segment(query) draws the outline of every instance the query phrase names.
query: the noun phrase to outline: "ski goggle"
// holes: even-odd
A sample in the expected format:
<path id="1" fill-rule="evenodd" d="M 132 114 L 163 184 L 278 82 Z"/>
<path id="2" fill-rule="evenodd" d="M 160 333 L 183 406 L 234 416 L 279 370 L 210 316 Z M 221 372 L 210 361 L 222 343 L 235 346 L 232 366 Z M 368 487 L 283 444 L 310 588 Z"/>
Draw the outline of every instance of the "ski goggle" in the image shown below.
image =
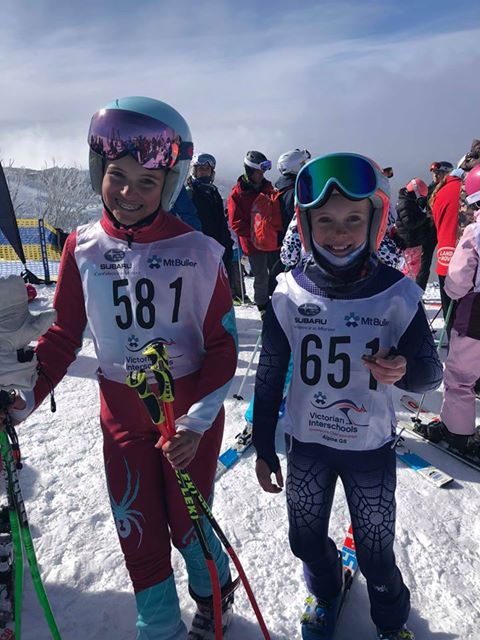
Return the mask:
<path id="1" fill-rule="evenodd" d="M 271 170 L 272 166 L 272 164 L 270 160 L 266 160 L 259 163 L 255 163 L 245 158 L 244 160 L 244 164 L 252 168 L 260 170 L 265 172 L 266 171 Z"/>
<path id="2" fill-rule="evenodd" d="M 433 162 L 430 167 L 430 171 L 433 172 L 443 172 L 448 173 L 453 170 L 453 166 L 447 166 L 446 164 L 439 162 Z"/>
<path id="3" fill-rule="evenodd" d="M 466 201 L 470 209 L 474 211 L 480 211 L 480 191 L 466 197 Z"/>
<path id="4" fill-rule="evenodd" d="M 319 207 L 329 198 L 334 188 L 346 197 L 353 200 L 361 200 L 374 194 L 379 185 L 379 172 L 368 158 L 353 153 L 338 153 L 320 157 L 312 160 L 301 169 L 297 177 L 295 188 L 295 204 L 301 209 L 307 209 Z M 382 175 L 383 179 L 388 182 L 387 178 Z"/>
<path id="5" fill-rule="evenodd" d="M 103 109 L 94 114 L 91 121 L 88 137 L 88 142 L 92 151 L 106 160 L 115 160 L 125 155 L 129 154 L 142 166 L 147 169 L 171 169 L 179 160 L 191 160 L 193 153 L 193 144 L 189 141 L 182 141 L 180 136 L 169 126 L 154 118 L 131 111 L 119 109 Z"/>
<path id="6" fill-rule="evenodd" d="M 194 157 L 192 161 L 193 166 L 201 165 L 202 166 L 208 166 L 215 170 L 216 164 L 216 160 L 211 154 L 203 153 Z"/>

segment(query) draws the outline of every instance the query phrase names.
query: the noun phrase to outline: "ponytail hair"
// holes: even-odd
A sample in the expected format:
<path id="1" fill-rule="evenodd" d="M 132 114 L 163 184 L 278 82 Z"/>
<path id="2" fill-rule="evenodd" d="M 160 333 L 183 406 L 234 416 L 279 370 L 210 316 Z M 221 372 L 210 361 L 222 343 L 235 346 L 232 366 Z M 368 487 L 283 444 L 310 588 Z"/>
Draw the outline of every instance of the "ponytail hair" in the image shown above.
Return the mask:
<path id="1" fill-rule="evenodd" d="M 448 174 L 447 173 L 442 179 L 435 187 L 431 195 L 428 203 L 431 210 L 432 208 L 433 210 L 434 201 L 438 192 L 439 192 L 441 188 L 445 185 L 447 180 Z"/>

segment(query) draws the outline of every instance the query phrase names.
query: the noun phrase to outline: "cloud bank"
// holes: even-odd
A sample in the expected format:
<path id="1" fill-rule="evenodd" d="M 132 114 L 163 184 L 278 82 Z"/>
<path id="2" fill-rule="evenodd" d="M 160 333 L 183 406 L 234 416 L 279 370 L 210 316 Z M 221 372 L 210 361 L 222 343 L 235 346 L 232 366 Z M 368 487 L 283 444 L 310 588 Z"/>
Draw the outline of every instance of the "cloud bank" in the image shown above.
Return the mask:
<path id="1" fill-rule="evenodd" d="M 231 2 L 179 3 L 143 2 L 132 14 L 131 5 L 122 1 L 99 6 L 87 1 L 58 9 L 58 4 L 43 0 L 31 8 L 8 2 L 7 18 L 0 28 L 0 89 L 3 97 L 0 124 L 0 158 L 37 169 L 53 158 L 60 164 L 87 166 L 88 149 L 86 139 L 91 114 L 113 98 L 128 95 L 147 95 L 168 101 L 186 117 L 192 131 L 196 149 L 212 152 L 218 159 L 218 175 L 225 183 L 241 174 L 244 152 L 251 148 L 262 150 L 275 162 L 279 154 L 296 146 L 307 147 L 314 155 L 340 150 L 365 152 L 383 166 L 394 165 L 397 187 L 416 174 L 427 180 L 430 161 L 446 159 L 455 163 L 468 149 L 473 137 L 480 137 L 479 103 L 480 33 L 479 10 L 462 11 L 463 2 L 446 14 L 412 11 L 412 2 L 399 7 L 393 3 L 310 3 L 298 12 L 288 3 L 256 5 L 245 2 L 239 9 Z"/>

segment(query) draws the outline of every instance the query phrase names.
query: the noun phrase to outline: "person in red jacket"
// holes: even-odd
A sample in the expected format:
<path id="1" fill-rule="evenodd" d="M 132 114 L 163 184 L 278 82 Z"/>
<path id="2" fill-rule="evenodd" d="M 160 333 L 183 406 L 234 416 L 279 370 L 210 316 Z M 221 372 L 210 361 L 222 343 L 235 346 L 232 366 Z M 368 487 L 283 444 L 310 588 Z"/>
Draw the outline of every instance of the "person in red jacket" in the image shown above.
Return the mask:
<path id="1" fill-rule="evenodd" d="M 437 232 L 437 261 L 436 270 L 439 280 L 443 315 L 446 319 L 450 303 L 450 299 L 444 289 L 445 278 L 448 272 L 448 266 L 455 249 L 457 238 L 458 215 L 459 207 L 460 190 L 462 182 L 461 178 L 447 175 L 444 179 L 443 184 L 437 192 L 432 195 L 431 204 L 433 218 Z"/>
<path id="2" fill-rule="evenodd" d="M 212 591 L 208 570 L 177 482 L 174 470 L 187 467 L 202 494 L 211 499 L 224 422 L 223 402 L 235 372 L 237 358 L 235 321 L 228 279 L 222 261 L 223 249 L 218 243 L 168 213 L 185 180 L 193 150 L 189 128 L 182 116 L 168 104 L 149 98 L 131 97 L 114 100 L 92 116 L 89 135 L 91 180 L 94 190 L 102 196 L 104 207 L 101 220 L 78 227 L 65 242 L 54 301 L 57 317 L 55 325 L 39 340 L 36 351 L 43 373 L 26 403 L 32 411 L 62 379 L 81 346 L 87 322 L 92 335 L 99 366 L 100 413 L 108 491 L 119 540 L 134 589 L 138 613 L 137 640 L 175 640 L 204 637 L 198 630 L 213 632 Z M 175 390 L 176 436 L 164 443 L 136 391 L 126 384 L 127 374 L 150 365 L 142 350 L 157 339 L 167 344 Z M 179 549 L 187 566 L 190 593 L 199 606 L 188 635 L 181 614 L 171 562 L 171 545 Z M 228 558 L 210 527 L 205 525 L 205 532 L 224 588 L 231 584 Z M 230 615 L 231 594 L 225 602 L 225 624 Z"/>
<path id="3" fill-rule="evenodd" d="M 468 223 L 469 219 L 466 215 L 465 192 L 462 178 L 457 175 L 452 174 L 446 176 L 437 186 L 433 192 L 430 201 L 432 215 L 437 231 L 437 265 L 436 269 L 439 280 L 443 315 L 445 319 L 451 302 L 444 289 L 445 279 L 448 272 L 448 267 L 464 227 Z M 480 141 L 474 139 L 471 149 L 464 158 L 459 168 L 467 173 L 480 162 Z"/>
<path id="4" fill-rule="evenodd" d="M 254 279 L 254 301 L 258 308 L 262 317 L 268 304 L 270 295 L 269 284 L 270 273 L 279 257 L 279 251 L 268 252 L 257 249 L 251 241 L 251 214 L 252 206 L 259 193 L 272 194 L 274 189 L 272 183 L 264 178 L 265 171 L 270 170 L 272 165 L 263 153 L 256 151 L 248 151 L 244 159 L 244 165 L 245 173 L 239 177 L 228 198 L 227 208 L 230 227 L 238 235 L 242 250 L 249 260 Z"/>

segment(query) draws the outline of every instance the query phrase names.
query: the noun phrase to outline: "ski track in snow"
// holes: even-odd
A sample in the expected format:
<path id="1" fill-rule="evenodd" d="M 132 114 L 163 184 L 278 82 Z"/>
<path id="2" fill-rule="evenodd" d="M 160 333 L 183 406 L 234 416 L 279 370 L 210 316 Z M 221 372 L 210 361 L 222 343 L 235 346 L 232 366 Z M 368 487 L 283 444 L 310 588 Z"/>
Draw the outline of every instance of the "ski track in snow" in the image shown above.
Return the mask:
<path id="1" fill-rule="evenodd" d="M 25 465 L 19 476 L 42 575 L 63 639 L 133 640 L 134 636 L 135 609 L 133 593 L 124 564 L 111 514 L 103 471 L 102 446 L 98 415 L 98 392 L 95 378 L 96 360 L 91 340 L 87 336 L 81 353 L 56 391 L 57 413 L 51 414 L 48 399 L 18 430 Z M 409 624 L 419 640 L 480 640 L 480 560 L 479 473 L 409 435 L 405 438 L 412 451 L 422 455 L 457 479 L 448 487 L 438 490 L 400 462 L 398 467 L 396 555 L 405 580 L 412 593 L 412 608 Z M 306 594 L 300 561 L 289 552 L 285 494 L 271 495 L 261 491 L 254 476 L 254 452 L 251 448 L 236 466 L 217 481 L 214 511 L 242 562 L 274 640 L 299 640 L 299 619 Z M 234 400 L 261 327 L 255 307 L 236 308 L 240 348 L 238 369 L 227 400 L 224 448 L 243 427 L 243 413 L 253 392 L 254 366 L 242 394 L 246 401 Z M 375 637 L 364 578 L 357 575 L 338 625 L 336 640 L 367 640 Z M 50 636 L 26 569 L 23 621 L 23 640 L 48 640 Z M 261 640 L 261 634 L 244 591 L 240 588 L 236 594 L 235 614 L 228 640 Z M 342 488 L 338 483 L 329 534 L 341 545 L 349 520 Z M 174 550 L 173 564 L 185 622 L 189 624 L 195 607 L 188 595 L 186 573 L 180 555 Z M 39 296 L 31 306 L 36 311 L 51 304 L 54 287 L 38 287 Z M 438 412 L 441 402 L 441 389 L 427 396 L 427 406 Z M 285 472 L 284 447 L 280 428 L 276 443 Z M 399 415 L 407 416 L 398 401 Z M 443 321 L 437 320 L 433 326 L 440 327 Z"/>

